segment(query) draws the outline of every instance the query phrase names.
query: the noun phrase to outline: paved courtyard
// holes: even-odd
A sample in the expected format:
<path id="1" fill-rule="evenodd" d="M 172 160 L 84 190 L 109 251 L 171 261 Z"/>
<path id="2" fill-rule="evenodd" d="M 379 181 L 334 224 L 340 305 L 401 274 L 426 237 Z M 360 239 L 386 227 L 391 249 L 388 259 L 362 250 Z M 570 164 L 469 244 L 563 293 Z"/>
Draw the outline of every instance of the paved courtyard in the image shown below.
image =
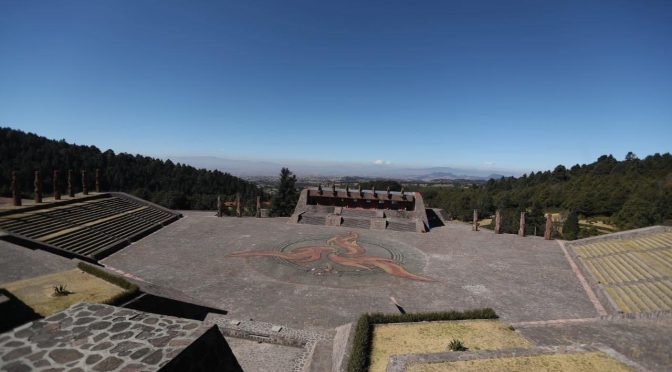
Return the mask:
<path id="1" fill-rule="evenodd" d="M 557 242 L 534 237 L 522 238 L 511 235 L 496 235 L 487 230 L 472 232 L 470 226 L 457 223 L 434 229 L 426 234 L 351 229 L 287 224 L 286 219 L 216 218 L 211 212 L 186 212 L 183 219 L 103 260 L 104 264 L 158 285 L 172 286 L 202 300 L 227 310 L 232 317 L 249 318 L 301 328 L 331 329 L 354 320 L 363 312 L 397 312 L 391 297 L 408 312 L 417 312 L 492 306 L 505 321 L 513 322 L 596 317 L 597 313 L 571 268 Z"/>

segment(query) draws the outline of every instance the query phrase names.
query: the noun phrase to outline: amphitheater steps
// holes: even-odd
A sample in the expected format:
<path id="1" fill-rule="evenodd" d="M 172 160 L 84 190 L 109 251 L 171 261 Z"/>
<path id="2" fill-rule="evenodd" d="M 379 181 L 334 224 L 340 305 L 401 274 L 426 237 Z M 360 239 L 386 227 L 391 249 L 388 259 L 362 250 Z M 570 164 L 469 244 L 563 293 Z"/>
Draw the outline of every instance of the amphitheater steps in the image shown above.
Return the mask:
<path id="1" fill-rule="evenodd" d="M 180 217 L 179 214 L 129 196 L 115 193 L 109 194 L 75 203 L 55 203 L 40 209 L 3 215 L 0 219 L 0 228 L 21 237 L 32 239 L 37 243 L 42 242 L 48 245 L 84 258 L 96 260 L 127 244 L 135 237 L 140 236 Z"/>

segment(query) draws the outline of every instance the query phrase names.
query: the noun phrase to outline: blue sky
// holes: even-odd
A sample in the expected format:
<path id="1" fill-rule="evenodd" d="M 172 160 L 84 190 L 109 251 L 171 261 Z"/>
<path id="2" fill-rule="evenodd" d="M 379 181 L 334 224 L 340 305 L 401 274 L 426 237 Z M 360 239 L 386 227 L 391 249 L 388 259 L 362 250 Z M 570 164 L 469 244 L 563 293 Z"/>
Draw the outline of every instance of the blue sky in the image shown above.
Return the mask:
<path id="1" fill-rule="evenodd" d="M 205 155 L 247 159 L 373 162 L 379 160 L 397 165 L 446 166 L 519 170 L 542 169 L 589 162 L 608 152 L 621 159 L 629 150 L 641 155 L 672 151 L 672 1 L 640 1 L 274 1 L 14 1 L 0 0 L 0 124 L 78 143 L 157 156 Z"/>

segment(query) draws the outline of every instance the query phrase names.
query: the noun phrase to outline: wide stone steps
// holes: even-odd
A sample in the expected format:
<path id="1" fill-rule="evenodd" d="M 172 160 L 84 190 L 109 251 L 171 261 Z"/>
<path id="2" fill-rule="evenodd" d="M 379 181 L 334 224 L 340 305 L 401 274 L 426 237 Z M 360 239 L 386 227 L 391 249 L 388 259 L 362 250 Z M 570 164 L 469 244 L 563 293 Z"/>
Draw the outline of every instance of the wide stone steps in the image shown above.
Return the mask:
<path id="1" fill-rule="evenodd" d="M 406 222 L 392 221 L 388 221 L 387 229 L 395 231 L 416 232 L 416 227 L 415 222 Z"/>
<path id="2" fill-rule="evenodd" d="M 376 217 L 376 211 L 374 210 L 358 209 L 353 209 L 343 208 L 340 214 L 344 217 L 352 217 L 367 218 L 371 218 Z"/>
<path id="3" fill-rule="evenodd" d="M 0 228 L 21 237 L 25 237 L 82 257 L 87 257 L 94 260 L 99 259 L 128 243 L 132 240 L 158 228 L 177 219 L 181 215 L 120 193 L 116 193 L 85 199 L 76 203 L 54 203 L 43 208 L 26 212 L 18 211 L 0 216 Z"/>
<path id="4" fill-rule="evenodd" d="M 326 216 L 322 215 L 314 215 L 302 214 L 300 218 L 299 223 L 302 224 L 319 225 L 324 226 L 326 223 Z"/>
<path id="5" fill-rule="evenodd" d="M 352 228 L 369 229 L 371 228 L 371 220 L 368 218 L 361 218 L 343 217 L 343 218 L 341 226 L 346 227 Z"/>

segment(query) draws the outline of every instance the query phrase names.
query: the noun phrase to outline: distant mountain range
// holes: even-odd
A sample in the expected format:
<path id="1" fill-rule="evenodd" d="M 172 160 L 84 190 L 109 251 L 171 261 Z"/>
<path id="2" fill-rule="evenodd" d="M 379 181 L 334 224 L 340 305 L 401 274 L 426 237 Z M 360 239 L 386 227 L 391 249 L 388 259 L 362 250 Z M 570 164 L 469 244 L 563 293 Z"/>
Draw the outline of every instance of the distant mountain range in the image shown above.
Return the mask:
<path id="1" fill-rule="evenodd" d="M 493 178 L 497 179 L 506 176 L 518 175 L 516 173 L 499 171 L 472 169 L 462 169 L 447 167 L 432 167 L 426 168 L 402 167 L 391 165 L 327 162 L 278 162 L 232 159 L 208 156 L 169 157 L 172 161 L 188 164 L 198 168 L 215 169 L 245 178 L 274 176 L 278 175 L 281 167 L 287 167 L 294 173 L 301 177 L 348 177 L 386 178 L 423 181 L 464 179 L 469 180 L 485 180 Z"/>

